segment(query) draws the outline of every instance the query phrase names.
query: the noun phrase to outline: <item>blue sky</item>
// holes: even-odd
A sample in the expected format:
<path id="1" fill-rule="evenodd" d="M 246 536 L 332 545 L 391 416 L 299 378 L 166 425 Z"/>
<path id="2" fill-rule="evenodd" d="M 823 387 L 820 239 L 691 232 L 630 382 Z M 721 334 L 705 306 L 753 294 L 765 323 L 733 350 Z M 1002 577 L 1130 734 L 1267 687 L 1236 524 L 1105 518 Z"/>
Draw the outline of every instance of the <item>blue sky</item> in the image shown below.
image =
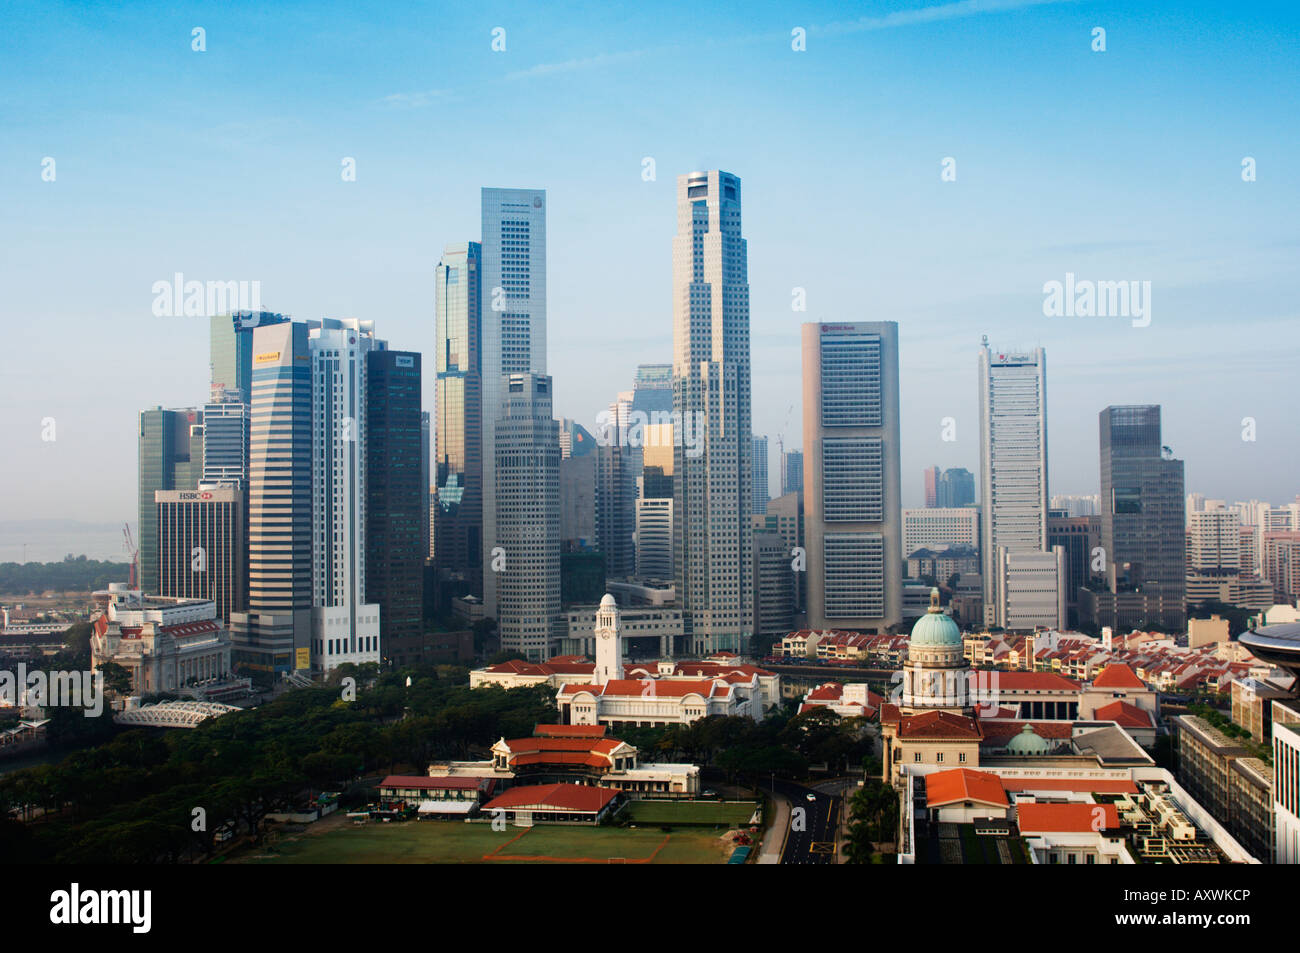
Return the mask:
<path id="1" fill-rule="evenodd" d="M 200 404 L 207 392 L 207 320 L 152 316 L 152 283 L 183 271 L 188 278 L 261 280 L 263 305 L 298 317 L 369 317 L 394 348 L 433 348 L 432 273 L 444 243 L 478 238 L 481 185 L 548 189 L 549 358 L 558 413 L 587 421 L 631 382 L 636 363 L 671 360 L 671 250 L 675 175 L 718 166 L 743 177 L 751 288 L 755 431 L 799 446 L 799 322 L 897 319 L 901 337 L 904 504 L 918 505 L 924 465 L 977 467 L 976 350 L 982 333 L 997 347 L 1047 347 L 1052 493 L 1097 492 L 1097 412 L 1108 403 L 1162 403 L 1166 441 L 1186 463 L 1188 489 L 1216 497 L 1291 500 L 1300 488 L 1294 401 L 1298 327 L 1300 45 L 1295 7 L 1228 3 L 907 2 L 580 5 L 10 3 L 0 41 L 0 272 L 5 346 L 0 352 L 0 518 L 135 519 L 136 414 L 143 407 Z M 1042 285 L 1070 272 L 1081 278 L 1152 282 L 1152 325 L 1135 329 L 1126 318 L 1045 318 Z M 941 418 L 957 419 L 957 441 L 940 441 Z M 1256 158 L 1258 181 L 1242 182 L 1242 157 Z M 356 158 L 357 181 L 340 180 L 342 157 Z M 808 311 L 791 311 L 792 288 L 806 288 Z M 943 158 L 956 158 L 957 181 L 940 181 Z M 807 30 L 807 51 L 791 50 L 792 28 Z M 206 30 L 206 52 L 191 51 L 192 28 Z M 1257 419 L 1257 440 L 1240 439 L 1245 416 Z M 44 156 L 56 159 L 57 180 L 41 181 Z M 493 28 L 506 29 L 506 51 L 491 50 Z M 657 181 L 641 179 L 645 156 L 656 159 Z M 1096 26 L 1106 29 L 1106 52 L 1091 50 Z M 45 417 L 56 419 L 57 440 L 41 440 Z"/>

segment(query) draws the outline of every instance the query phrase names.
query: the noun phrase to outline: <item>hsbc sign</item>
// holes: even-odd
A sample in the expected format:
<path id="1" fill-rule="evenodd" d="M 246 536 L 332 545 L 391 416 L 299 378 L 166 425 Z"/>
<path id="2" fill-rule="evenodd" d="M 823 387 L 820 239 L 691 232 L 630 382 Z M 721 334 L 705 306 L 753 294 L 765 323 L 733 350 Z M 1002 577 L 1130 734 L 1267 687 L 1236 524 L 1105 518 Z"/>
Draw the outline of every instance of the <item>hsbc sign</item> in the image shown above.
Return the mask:
<path id="1" fill-rule="evenodd" d="M 177 494 L 179 500 L 184 501 L 204 501 L 212 499 L 213 493 L 206 491 L 196 491 L 194 492 L 181 492 Z"/>

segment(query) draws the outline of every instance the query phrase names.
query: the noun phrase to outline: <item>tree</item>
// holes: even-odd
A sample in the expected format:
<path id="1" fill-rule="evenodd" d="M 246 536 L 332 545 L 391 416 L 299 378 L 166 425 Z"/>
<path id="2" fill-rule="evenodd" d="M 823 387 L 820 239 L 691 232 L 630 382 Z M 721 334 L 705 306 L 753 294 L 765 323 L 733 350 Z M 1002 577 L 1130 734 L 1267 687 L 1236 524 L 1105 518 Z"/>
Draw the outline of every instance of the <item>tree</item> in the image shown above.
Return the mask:
<path id="1" fill-rule="evenodd" d="M 112 662 L 105 662 L 98 666 L 97 671 L 102 675 L 104 686 L 116 695 L 125 695 L 130 693 L 132 681 L 130 671 L 118 663 Z"/>

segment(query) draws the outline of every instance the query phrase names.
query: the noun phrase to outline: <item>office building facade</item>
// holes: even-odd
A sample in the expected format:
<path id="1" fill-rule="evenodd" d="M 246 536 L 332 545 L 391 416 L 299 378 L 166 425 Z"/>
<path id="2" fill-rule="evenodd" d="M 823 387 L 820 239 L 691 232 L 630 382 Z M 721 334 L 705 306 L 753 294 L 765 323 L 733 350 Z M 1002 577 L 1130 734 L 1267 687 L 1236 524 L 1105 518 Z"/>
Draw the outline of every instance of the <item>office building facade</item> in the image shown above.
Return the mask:
<path id="1" fill-rule="evenodd" d="M 233 613 L 245 611 L 246 558 L 244 492 L 238 487 L 216 487 L 194 490 L 159 491 L 155 493 L 158 532 L 159 580 L 157 595 L 182 599 L 205 600 L 215 603 L 217 617 L 228 626 Z"/>
<path id="2" fill-rule="evenodd" d="M 974 477 L 971 472 L 963 468 L 951 468 L 943 471 L 939 479 L 937 491 L 937 506 L 943 508 L 956 508 L 974 504 L 976 499 Z"/>
<path id="3" fill-rule="evenodd" d="M 716 170 L 677 177 L 677 232 L 673 242 L 674 380 L 674 423 L 680 421 L 684 433 L 674 435 L 674 560 L 678 597 L 692 652 L 745 651 L 753 631 L 753 590 L 750 521 L 753 509 L 749 305 L 746 244 L 741 227 L 741 183 L 737 176 Z"/>
<path id="4" fill-rule="evenodd" d="M 753 463 L 752 468 L 753 492 L 752 513 L 761 515 L 765 514 L 770 497 L 768 478 L 768 440 L 767 436 L 753 437 Z"/>
<path id="5" fill-rule="evenodd" d="M 436 269 L 435 439 L 433 540 L 436 586 L 444 596 L 483 595 L 484 514 L 483 457 L 484 450 L 481 331 L 484 318 L 482 292 L 482 245 L 474 241 L 448 244 Z"/>
<path id="6" fill-rule="evenodd" d="M 482 395 L 483 585 L 482 600 L 486 616 L 499 618 L 496 590 L 501 576 L 491 570 L 490 553 L 504 542 L 498 523 L 496 465 L 498 459 L 496 425 L 507 402 L 507 388 L 514 375 L 530 373 L 538 377 L 546 376 L 546 196 L 543 190 L 483 188 L 481 194 L 482 224 L 482 271 L 481 294 Z M 558 500 L 553 520 L 558 521 Z"/>
<path id="7" fill-rule="evenodd" d="M 997 352 L 990 349 L 986 338 L 979 353 L 979 381 L 981 550 L 986 625 L 1003 625 L 1003 610 L 994 596 L 1000 568 L 998 551 L 1001 547 L 1011 553 L 1044 553 L 1047 548 L 1047 515 L 1048 505 L 1045 355 L 1043 348 L 1025 352 Z"/>
<path id="8" fill-rule="evenodd" d="M 903 569 L 900 470 L 898 331 L 896 322 L 863 322 L 802 325 L 805 537 L 807 541 L 807 615 L 809 627 L 880 631 L 901 623 Z"/>
<path id="9" fill-rule="evenodd" d="M 196 489 L 203 467 L 203 413 L 196 409 L 167 409 L 156 407 L 139 413 L 138 438 L 138 518 L 139 572 L 137 583 L 140 591 L 156 595 L 159 585 L 158 527 L 155 494 L 160 491 Z"/>
<path id="10" fill-rule="evenodd" d="M 1173 459 L 1161 444 L 1161 415 L 1159 405 L 1108 406 L 1099 415 L 1101 471 L 1101 543 L 1106 559 L 1106 577 L 1110 593 L 1131 593 L 1130 598 L 1118 602 L 1114 617 L 1096 620 L 1097 624 L 1125 628 L 1133 625 L 1160 626 L 1175 632 L 1185 629 L 1186 543 L 1183 461 Z M 1141 610 L 1134 607 L 1139 595 Z"/>
<path id="11" fill-rule="evenodd" d="M 531 661 L 542 661 L 551 656 L 556 636 L 554 626 L 561 608 L 560 471 L 559 425 L 552 415 L 551 378 L 532 374 L 514 374 L 504 379 L 505 393 L 495 427 L 496 552 L 488 552 L 488 571 L 496 578 L 498 633 L 502 650 L 520 652 Z"/>
<path id="12" fill-rule="evenodd" d="M 380 607 L 366 600 L 367 448 L 369 439 L 368 386 L 369 354 L 383 345 L 374 338 L 373 322 L 353 319 L 327 319 L 309 322 L 312 398 L 312 669 L 325 673 L 343 663 L 378 663 L 380 659 Z"/>
<path id="13" fill-rule="evenodd" d="M 398 667 L 420 661 L 423 650 L 423 589 L 428 511 L 428 477 L 422 394 L 422 361 L 419 353 L 381 349 L 367 353 L 367 418 L 365 453 L 365 603 L 379 606 L 381 658 Z"/>
<path id="14" fill-rule="evenodd" d="M 803 490 L 803 477 L 804 463 L 802 451 L 798 450 L 783 451 L 782 458 L 781 495 Z"/>
<path id="15" fill-rule="evenodd" d="M 255 327 L 252 334 L 248 508 L 248 612 L 232 612 L 231 633 L 235 663 L 260 671 L 285 672 L 309 668 L 312 591 L 312 378 L 307 325 L 282 322 Z"/>

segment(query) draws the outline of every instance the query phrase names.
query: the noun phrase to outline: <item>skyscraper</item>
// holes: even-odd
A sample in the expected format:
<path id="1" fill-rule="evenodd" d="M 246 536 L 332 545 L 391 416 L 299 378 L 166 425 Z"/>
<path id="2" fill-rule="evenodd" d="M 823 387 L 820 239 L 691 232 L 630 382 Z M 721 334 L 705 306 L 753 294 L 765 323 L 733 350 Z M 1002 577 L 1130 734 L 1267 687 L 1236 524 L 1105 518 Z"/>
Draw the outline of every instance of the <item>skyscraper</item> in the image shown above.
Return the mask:
<path id="1" fill-rule="evenodd" d="M 971 472 L 963 468 L 951 468 L 943 471 L 940 477 L 937 492 L 938 508 L 955 508 L 975 503 L 974 477 Z"/>
<path id="2" fill-rule="evenodd" d="M 673 242 L 674 376 L 674 427 L 680 422 L 682 433 L 674 435 L 674 566 L 688 644 L 694 652 L 746 650 L 753 630 L 753 588 L 751 548 L 752 470 L 749 307 L 746 243 L 741 233 L 741 184 L 738 176 L 711 170 L 677 177 L 677 232 Z"/>
<path id="3" fill-rule="evenodd" d="M 482 247 L 477 241 L 448 244 L 436 269 L 436 426 L 435 487 L 433 543 L 436 587 L 443 596 L 483 595 L 484 513 L 483 456 L 485 446 L 482 383 L 481 329 L 484 318 L 482 303 Z"/>
<path id="4" fill-rule="evenodd" d="M 1045 352 L 1041 347 L 1031 352 L 991 352 L 985 338 L 979 355 L 981 548 L 985 619 L 987 625 L 1002 625 L 998 612 L 998 580 L 1005 577 L 999 548 L 1014 554 L 1047 551 L 1047 450 Z"/>
<path id="5" fill-rule="evenodd" d="M 930 508 L 938 506 L 938 490 L 940 471 L 936 465 L 924 469 L 923 473 L 924 481 L 924 507 Z"/>
<path id="6" fill-rule="evenodd" d="M 752 469 L 753 489 L 752 512 L 760 515 L 765 514 L 770 497 L 768 478 L 768 440 L 767 436 L 753 437 L 753 460 Z"/>
<path id="7" fill-rule="evenodd" d="M 196 489 L 203 465 L 202 412 L 192 408 L 177 410 L 157 408 L 140 412 L 138 435 L 138 500 L 139 588 L 146 593 L 158 594 L 159 568 L 157 511 L 154 493 L 160 491 Z"/>
<path id="8" fill-rule="evenodd" d="M 422 413 L 422 366 L 420 353 L 376 349 L 367 353 L 367 419 L 365 453 L 365 602 L 379 606 L 381 656 L 399 667 L 422 659 L 422 604 L 427 525 L 428 475 L 424 423 L 429 415 Z"/>
<path id="9" fill-rule="evenodd" d="M 248 477 L 249 429 L 249 406 L 236 392 L 220 391 L 203 410 L 204 432 L 202 471 L 199 482 L 207 485 L 242 488 L 247 486 Z"/>
<path id="10" fill-rule="evenodd" d="M 901 516 L 899 387 L 897 325 L 894 321 L 826 324 L 807 323 L 802 326 L 805 535 L 807 542 L 807 615 L 810 628 L 881 630 L 901 622 L 903 561 Z"/>
<path id="11" fill-rule="evenodd" d="M 1126 594 L 1126 598 L 1117 598 L 1114 618 L 1100 623 L 1124 627 L 1136 624 L 1157 625 L 1179 632 L 1185 625 L 1186 545 L 1183 461 L 1174 459 L 1161 444 L 1161 414 L 1159 405 L 1108 406 L 1099 414 L 1101 473 L 1101 544 L 1107 559 L 1107 580 L 1111 594 Z"/>
<path id="12" fill-rule="evenodd" d="M 604 558 L 607 577 L 621 579 L 635 574 L 635 532 L 637 485 L 643 469 L 642 442 L 646 429 L 638 423 L 634 429 L 632 412 L 633 393 L 620 393 L 601 420 L 597 435 L 596 460 L 596 545 Z"/>
<path id="13" fill-rule="evenodd" d="M 802 450 L 785 451 L 782 455 L 782 476 L 781 491 L 782 495 L 801 490 L 803 486 L 803 478 L 804 462 Z"/>
<path id="14" fill-rule="evenodd" d="M 795 599 L 789 550 L 783 537 L 779 533 L 763 531 L 753 533 L 754 591 L 754 621 L 757 645 L 754 651 L 766 653 L 772 644 L 781 640 L 790 633 L 795 609 Z"/>
<path id="15" fill-rule="evenodd" d="M 366 556 L 369 419 L 368 356 L 384 344 L 374 339 L 373 322 L 353 319 L 326 319 L 309 323 L 312 414 L 311 426 L 312 444 L 312 669 L 322 673 L 345 663 L 363 664 L 380 661 L 380 607 L 367 600 Z"/>
<path id="16" fill-rule="evenodd" d="M 312 372 L 306 324 L 285 322 L 259 326 L 252 331 L 248 513 L 248 612 L 232 612 L 231 631 L 234 661 L 262 671 L 284 672 L 309 668 L 312 592 Z"/>
<path id="17" fill-rule="evenodd" d="M 261 311 L 237 311 L 233 313 L 210 316 L 210 356 L 211 386 L 214 393 L 224 390 L 233 397 L 237 395 L 245 403 L 250 402 L 253 370 L 253 333 L 256 328 L 285 323 L 291 320 L 286 315 Z"/>
<path id="18" fill-rule="evenodd" d="M 159 491 L 155 494 L 157 514 L 160 583 L 156 594 L 168 597 L 210 600 L 216 604 L 217 616 L 228 625 L 233 613 L 245 609 L 246 553 L 245 538 L 244 491 L 234 486 L 207 489 Z"/>
<path id="19" fill-rule="evenodd" d="M 491 570 L 491 551 L 503 544 L 498 526 L 496 484 L 497 444 L 495 426 L 506 404 L 507 384 L 513 374 L 531 373 L 543 378 L 546 374 L 546 203 L 544 190 L 483 188 L 481 194 L 482 216 L 482 282 L 481 286 L 483 530 L 483 601 L 485 615 L 500 618 L 497 605 L 498 575 Z"/>
<path id="20" fill-rule="evenodd" d="M 502 650 L 521 652 L 531 661 L 543 661 L 553 653 L 553 626 L 561 608 L 560 521 L 559 480 L 560 456 L 557 421 L 552 416 L 551 378 L 531 374 L 513 374 L 504 379 L 505 393 L 496 426 L 496 553 L 489 553 L 489 574 L 496 577 L 498 631 Z"/>

